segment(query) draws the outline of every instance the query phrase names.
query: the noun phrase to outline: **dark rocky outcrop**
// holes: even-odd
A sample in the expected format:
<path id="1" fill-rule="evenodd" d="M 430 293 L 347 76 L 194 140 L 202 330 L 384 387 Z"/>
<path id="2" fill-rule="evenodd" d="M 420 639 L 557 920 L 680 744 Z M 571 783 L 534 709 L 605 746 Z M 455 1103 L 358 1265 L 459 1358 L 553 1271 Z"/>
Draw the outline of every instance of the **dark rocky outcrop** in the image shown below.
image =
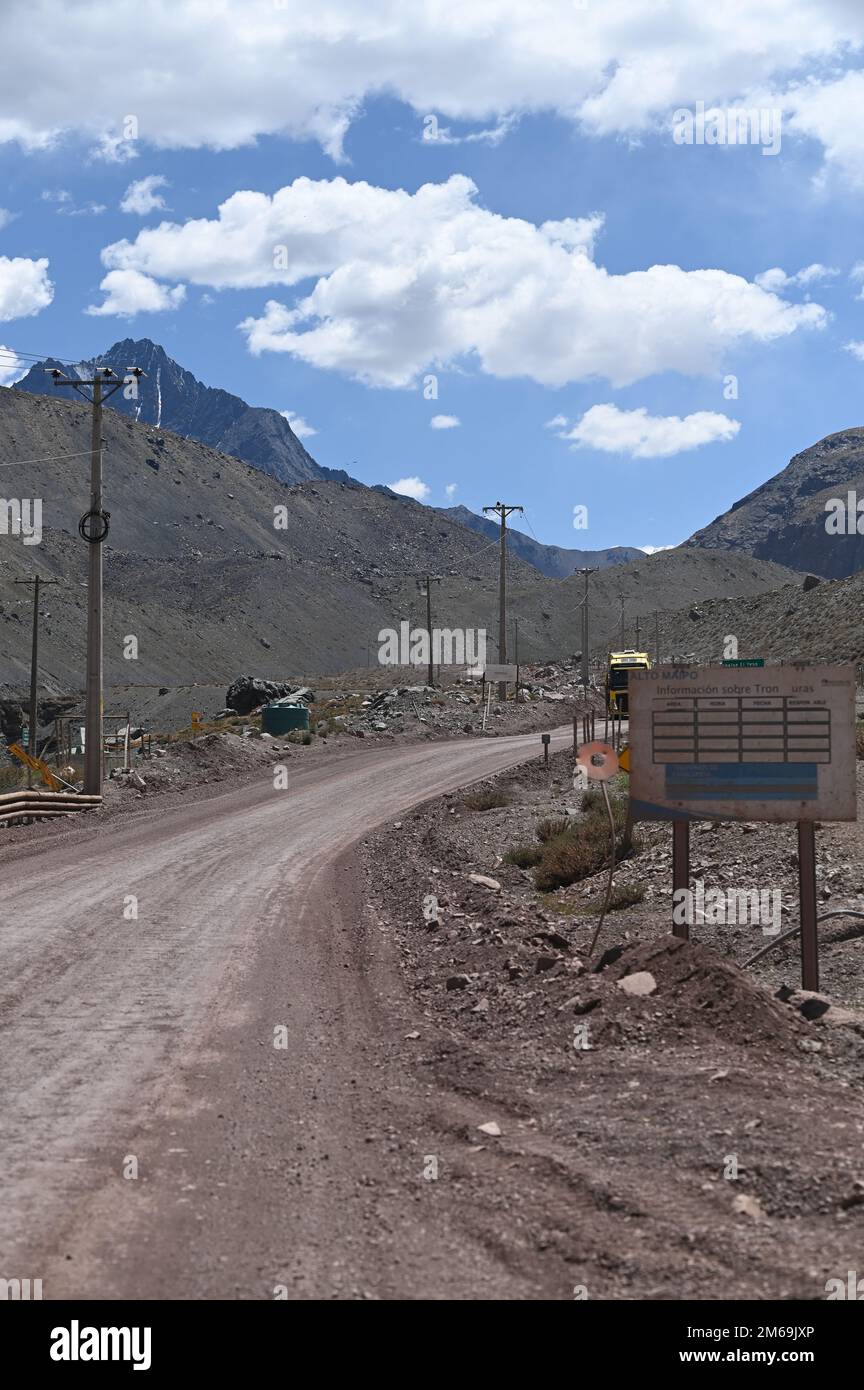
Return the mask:
<path id="1" fill-rule="evenodd" d="M 245 675 L 235 680 L 226 693 L 225 707 L 245 716 L 264 704 L 291 696 L 305 703 L 311 703 L 314 699 L 314 693 L 307 687 L 298 687 L 296 682 L 276 682 Z"/>
<path id="2" fill-rule="evenodd" d="M 328 478 L 348 479 L 344 472 L 319 466 L 299 441 L 285 417 L 275 409 L 253 407 L 225 390 L 206 386 L 167 355 L 163 348 L 148 339 L 138 340 L 125 339 L 115 344 L 97 359 L 72 366 L 50 359 L 35 365 L 17 385 L 16 390 L 56 396 L 62 399 L 78 399 L 72 387 L 53 388 L 48 371 L 55 366 L 68 375 L 90 376 L 95 366 L 109 366 L 119 375 L 135 364 L 147 374 L 139 383 L 137 399 L 128 399 L 122 390 L 112 396 L 107 407 L 146 425 L 175 432 L 242 460 L 285 483 Z M 152 469 L 159 470 L 158 452 L 145 460 Z M 154 438 L 154 449 L 159 450 L 159 435 Z"/>
<path id="3" fill-rule="evenodd" d="M 857 533 L 853 502 L 852 534 L 831 534 L 826 528 L 826 503 L 837 498 L 845 504 L 850 491 L 864 502 L 864 428 L 853 428 L 830 435 L 794 456 L 786 467 L 686 541 L 686 546 L 737 551 L 826 578 L 843 578 L 864 569 L 864 534 Z"/>

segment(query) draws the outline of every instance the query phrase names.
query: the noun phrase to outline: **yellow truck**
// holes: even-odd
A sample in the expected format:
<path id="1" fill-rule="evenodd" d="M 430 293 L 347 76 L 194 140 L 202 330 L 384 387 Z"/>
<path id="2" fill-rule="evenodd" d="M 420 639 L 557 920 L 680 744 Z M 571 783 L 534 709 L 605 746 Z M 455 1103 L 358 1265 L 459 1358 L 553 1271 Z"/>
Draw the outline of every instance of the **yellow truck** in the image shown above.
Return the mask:
<path id="1" fill-rule="evenodd" d="M 619 713 L 625 717 L 628 713 L 628 687 L 630 670 L 647 670 L 651 668 L 651 661 L 648 653 L 630 650 L 609 653 L 605 685 L 605 692 L 607 708 L 610 714 Z"/>

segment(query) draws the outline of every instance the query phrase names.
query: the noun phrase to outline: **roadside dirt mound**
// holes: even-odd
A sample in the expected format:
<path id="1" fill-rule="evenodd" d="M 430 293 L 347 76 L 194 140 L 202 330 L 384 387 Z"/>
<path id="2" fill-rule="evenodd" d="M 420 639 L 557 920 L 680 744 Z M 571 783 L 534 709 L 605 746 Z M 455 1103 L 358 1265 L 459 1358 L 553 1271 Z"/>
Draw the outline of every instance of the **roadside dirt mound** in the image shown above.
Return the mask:
<path id="1" fill-rule="evenodd" d="M 593 1032 L 611 1042 L 617 1036 L 631 1041 L 636 1033 L 649 1027 L 654 1036 L 684 1035 L 693 1040 L 720 1033 L 724 1041 L 738 1044 L 767 1043 L 783 1049 L 800 1047 L 800 1040 L 810 1032 L 797 1016 L 779 1002 L 734 963 L 722 958 L 709 948 L 668 935 L 651 942 L 609 948 L 591 967 L 582 981 L 588 1000 L 597 999 L 589 1010 Z M 630 993 L 643 988 L 647 993 Z M 580 1000 L 577 1011 L 585 1004 Z"/>

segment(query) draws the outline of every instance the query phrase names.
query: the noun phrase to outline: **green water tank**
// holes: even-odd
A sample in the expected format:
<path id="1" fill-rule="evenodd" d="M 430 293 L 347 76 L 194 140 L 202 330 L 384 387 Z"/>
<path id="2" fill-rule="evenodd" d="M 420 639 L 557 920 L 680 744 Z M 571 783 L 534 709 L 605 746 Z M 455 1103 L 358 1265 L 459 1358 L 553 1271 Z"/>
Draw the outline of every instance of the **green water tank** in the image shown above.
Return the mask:
<path id="1" fill-rule="evenodd" d="M 262 712 L 262 731 L 275 736 L 283 735 L 295 730 L 309 731 L 309 710 L 305 705 L 279 702 L 274 702 L 265 706 Z"/>

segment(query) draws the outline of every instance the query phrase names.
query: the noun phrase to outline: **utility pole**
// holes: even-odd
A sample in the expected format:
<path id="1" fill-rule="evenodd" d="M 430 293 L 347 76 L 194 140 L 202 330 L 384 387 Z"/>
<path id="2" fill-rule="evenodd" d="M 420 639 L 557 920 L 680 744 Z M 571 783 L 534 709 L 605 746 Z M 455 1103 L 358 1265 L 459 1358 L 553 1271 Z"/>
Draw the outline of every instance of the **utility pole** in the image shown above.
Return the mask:
<path id="1" fill-rule="evenodd" d="M 428 686 L 434 688 L 434 659 L 431 600 L 431 586 L 432 582 L 442 583 L 441 577 L 428 574 L 425 576 L 427 609 L 427 629 L 429 646 L 428 655 Z"/>
<path id="2" fill-rule="evenodd" d="M 660 666 L 660 635 L 659 612 L 655 610 L 655 665 Z"/>
<path id="3" fill-rule="evenodd" d="M 514 657 L 517 670 L 517 675 L 515 691 L 515 700 L 518 704 L 520 696 L 520 678 L 519 655 L 518 617 L 514 618 Z"/>
<path id="4" fill-rule="evenodd" d="M 119 378 L 109 366 L 95 372 L 91 380 L 65 378 L 57 368 L 51 370 L 54 386 L 72 386 L 92 407 L 91 465 L 90 474 L 90 507 L 79 522 L 79 533 L 89 547 L 85 729 L 84 793 L 99 796 L 102 787 L 103 643 L 103 576 L 102 545 L 108 533 L 110 514 L 103 509 L 102 486 L 102 416 L 104 402 L 125 385 L 129 375 L 137 381 L 146 374 L 139 368 L 126 369 L 126 374 Z M 91 388 L 92 396 L 88 396 L 83 388 Z"/>
<path id="5" fill-rule="evenodd" d="M 635 621 L 636 631 L 636 651 L 640 650 L 640 620 L 638 614 Z"/>
<path id="6" fill-rule="evenodd" d="M 591 574 L 597 571 L 597 567 L 584 567 L 573 572 L 584 576 L 585 581 L 583 602 L 582 627 L 581 682 L 587 692 L 589 684 L 589 667 L 590 663 L 589 648 L 589 629 L 588 606 L 589 578 Z"/>
<path id="7" fill-rule="evenodd" d="M 624 602 L 623 596 L 620 600 L 620 649 L 625 651 L 625 625 Z"/>
<path id="8" fill-rule="evenodd" d="M 483 507 L 484 513 L 494 512 L 499 516 L 500 524 L 499 581 L 499 663 L 506 664 L 507 657 L 506 616 L 506 521 L 509 514 L 516 511 L 523 512 L 523 507 L 496 502 L 494 506 Z M 498 686 L 498 699 L 502 702 L 506 701 L 506 682 L 502 681 Z"/>
<path id="9" fill-rule="evenodd" d="M 30 698 L 28 743 L 28 752 L 32 758 L 36 758 L 37 704 L 39 598 L 41 584 L 58 584 L 60 580 L 52 579 L 43 580 L 37 572 L 34 579 L 18 579 L 13 582 L 17 584 L 34 585 L 34 599 L 32 629 Z M 32 769 L 29 763 L 27 767 L 28 787 L 32 787 Z"/>

